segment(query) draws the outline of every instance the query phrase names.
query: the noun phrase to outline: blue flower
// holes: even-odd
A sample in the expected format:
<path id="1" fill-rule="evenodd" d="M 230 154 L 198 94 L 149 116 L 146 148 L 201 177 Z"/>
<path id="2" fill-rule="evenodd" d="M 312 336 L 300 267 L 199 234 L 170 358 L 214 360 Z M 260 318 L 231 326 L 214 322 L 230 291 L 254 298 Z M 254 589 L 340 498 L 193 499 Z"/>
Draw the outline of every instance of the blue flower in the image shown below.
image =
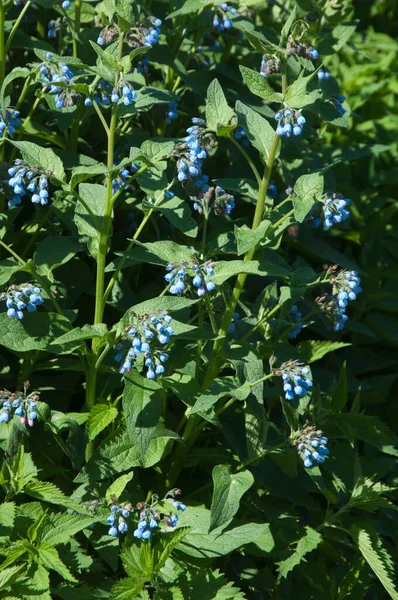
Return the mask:
<path id="1" fill-rule="evenodd" d="M 168 110 L 165 121 L 167 125 L 168 124 L 169 124 L 174 120 L 178 119 L 177 108 L 177 102 L 173 101 L 173 102 L 168 103 Z"/>
<path id="2" fill-rule="evenodd" d="M 331 278 L 332 288 L 332 294 L 322 296 L 316 299 L 317 304 L 325 314 L 328 320 L 332 322 L 333 326 L 333 330 L 337 332 L 342 330 L 348 320 L 346 313 L 346 309 L 349 302 L 356 300 L 357 296 L 362 290 L 360 286 L 360 277 L 356 271 L 347 271 L 343 270 Z"/>
<path id="3" fill-rule="evenodd" d="M 306 122 L 305 118 L 300 111 L 293 111 L 288 107 L 283 110 L 278 111 L 275 116 L 275 119 L 278 123 L 276 130 L 277 135 L 283 137 L 290 137 L 292 133 L 296 136 L 301 135 L 303 127 Z"/>
<path id="4" fill-rule="evenodd" d="M 5 301 L 7 309 L 7 316 L 10 318 L 15 318 L 19 320 L 22 320 L 24 316 L 24 310 L 27 309 L 29 313 L 36 311 L 36 307 L 44 302 L 42 297 L 40 288 L 31 284 L 20 284 L 19 286 L 13 285 L 4 293 L 0 295 L 0 300 Z"/>
<path id="5" fill-rule="evenodd" d="M 11 137 L 15 134 L 18 127 L 20 127 L 21 123 L 19 116 L 20 115 L 19 111 L 10 109 L 6 109 L 4 113 L 0 117 L 0 140 L 3 136 L 5 131 Z"/>
<path id="6" fill-rule="evenodd" d="M 301 365 L 298 361 L 290 361 L 283 363 L 279 369 L 274 369 L 274 374 L 281 376 L 283 381 L 283 388 L 286 401 L 287 400 L 292 400 L 296 397 L 301 397 L 307 395 L 308 389 L 312 387 L 312 382 L 308 376 L 310 372 L 309 368 Z"/>
<path id="7" fill-rule="evenodd" d="M 330 75 L 330 74 L 326 69 L 322 68 L 318 71 L 317 76 L 320 81 L 327 80 L 329 79 Z"/>
<path id="8" fill-rule="evenodd" d="M 185 263 L 182 267 L 181 263 L 169 263 L 166 269 L 167 271 L 165 278 L 168 283 L 172 283 L 169 290 L 172 295 L 181 295 L 187 288 L 188 281 L 191 277 L 191 284 L 200 298 L 208 292 L 212 292 L 216 287 L 210 277 L 214 275 L 214 267 L 212 263 L 205 263 L 202 265 L 197 265 L 195 255 L 191 260 L 191 264 Z"/>
<path id="9" fill-rule="evenodd" d="M 346 207 L 350 204 L 350 200 L 348 198 L 344 198 L 342 194 L 336 193 L 331 194 L 326 194 L 319 202 L 312 212 L 314 218 L 312 223 L 313 227 L 318 227 L 323 222 L 325 228 L 328 229 L 334 225 L 346 220 L 350 214 Z"/>
<path id="10" fill-rule="evenodd" d="M 329 450 L 327 447 L 328 439 L 323 434 L 322 430 L 316 430 L 315 426 L 309 426 L 297 433 L 293 441 L 294 445 L 296 446 L 300 457 L 303 463 L 306 468 L 310 468 L 315 464 L 321 464 L 325 462 L 325 457 L 329 455 Z"/>
<path id="11" fill-rule="evenodd" d="M 300 332 L 303 327 L 302 323 L 300 322 L 302 318 L 302 314 L 303 313 L 299 312 L 297 305 L 293 305 L 290 311 L 290 315 L 293 321 L 293 322 L 297 322 L 297 324 L 288 334 L 289 339 L 295 339 Z"/>

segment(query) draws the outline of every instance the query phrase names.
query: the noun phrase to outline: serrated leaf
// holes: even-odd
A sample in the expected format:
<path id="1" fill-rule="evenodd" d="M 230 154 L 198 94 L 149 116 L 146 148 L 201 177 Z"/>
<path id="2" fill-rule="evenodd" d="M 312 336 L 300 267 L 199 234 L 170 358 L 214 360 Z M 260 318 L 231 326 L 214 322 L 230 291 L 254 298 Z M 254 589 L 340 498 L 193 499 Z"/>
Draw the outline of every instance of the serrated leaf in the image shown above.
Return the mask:
<path id="1" fill-rule="evenodd" d="M 250 471 L 246 470 L 235 474 L 230 473 L 230 465 L 220 465 L 213 468 L 212 475 L 214 486 L 211 508 L 211 512 L 209 532 L 221 527 L 226 527 L 232 520 L 239 509 L 240 499 L 253 484 L 254 480 L 253 476 Z"/>
<path id="2" fill-rule="evenodd" d="M 313 340 L 306 340 L 299 343 L 296 348 L 303 360 L 306 364 L 314 362 L 321 359 L 327 354 L 338 350 L 345 347 L 351 346 L 352 344 L 344 342 L 336 342 Z"/>
<path id="3" fill-rule="evenodd" d="M 97 403 L 92 408 L 89 415 L 86 426 L 87 437 L 91 441 L 95 439 L 105 428 L 117 418 L 118 414 L 118 409 L 114 406 L 103 403 Z"/>
<path id="4" fill-rule="evenodd" d="M 231 122 L 234 116 L 234 111 L 229 107 L 221 86 L 217 79 L 214 79 L 209 86 L 207 91 L 206 106 L 206 120 L 208 128 L 213 130 L 220 136 L 228 136 L 229 134 L 237 125 Z"/>
<path id="5" fill-rule="evenodd" d="M 62 182 L 65 181 L 65 173 L 61 159 L 49 148 L 45 148 L 31 142 L 20 141 L 22 142 L 9 140 L 9 142 L 18 148 L 24 160 L 28 163 L 30 167 L 41 167 L 51 178 L 56 179 Z"/>
<path id="6" fill-rule="evenodd" d="M 0 590 L 7 588 L 18 580 L 22 574 L 26 573 L 26 569 L 25 565 L 17 565 L 10 567 L 0 571 Z"/>
<path id="7" fill-rule="evenodd" d="M 239 125 L 243 127 L 249 140 L 259 151 L 264 162 L 267 162 L 275 136 L 275 131 L 266 119 L 263 117 L 255 110 L 238 100 L 235 106 Z M 276 155 L 277 157 L 279 153 L 279 146 Z"/>
<path id="8" fill-rule="evenodd" d="M 129 577 L 124 579 L 120 579 L 117 583 L 115 583 L 111 590 L 112 598 L 114 600 L 134 600 L 143 588 L 144 583 L 138 583 Z"/>
<path id="9" fill-rule="evenodd" d="M 304 560 L 305 555 L 316 549 L 322 540 L 322 536 L 316 531 L 310 527 L 306 525 L 306 534 L 300 539 L 294 552 L 290 557 L 283 561 L 278 563 L 278 579 L 283 577 L 287 579 L 287 575 L 298 565 Z"/>
<path id="10" fill-rule="evenodd" d="M 67 543 L 74 534 L 92 525 L 98 517 L 93 516 L 89 516 L 66 514 L 47 514 L 42 527 L 41 536 L 41 540 L 52 546 L 54 546 Z"/>
<path id="11" fill-rule="evenodd" d="M 36 481 L 30 481 L 24 488 L 24 492 L 30 496 L 44 502 L 67 508 L 69 508 L 78 512 L 84 512 L 84 509 L 76 502 L 67 497 L 56 485 L 50 482 Z"/>
<path id="12" fill-rule="evenodd" d="M 66 580 L 73 583 L 77 583 L 76 579 L 69 570 L 59 557 L 57 550 L 46 542 L 41 542 L 37 548 L 38 553 L 40 562 L 48 569 L 54 570 Z"/>

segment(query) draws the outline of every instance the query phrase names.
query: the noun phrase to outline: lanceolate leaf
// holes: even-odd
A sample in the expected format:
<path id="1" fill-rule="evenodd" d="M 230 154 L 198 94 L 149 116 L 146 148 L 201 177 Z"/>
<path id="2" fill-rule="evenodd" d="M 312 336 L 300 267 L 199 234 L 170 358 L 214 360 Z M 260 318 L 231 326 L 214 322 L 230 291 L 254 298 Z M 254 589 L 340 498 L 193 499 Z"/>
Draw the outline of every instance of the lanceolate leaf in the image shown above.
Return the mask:
<path id="1" fill-rule="evenodd" d="M 254 483 L 253 475 L 247 470 L 232 475 L 229 467 L 225 465 L 219 465 L 213 469 L 213 475 L 214 488 L 211 509 L 210 526 L 209 531 L 228 525 L 239 509 L 240 500 L 243 495 Z"/>

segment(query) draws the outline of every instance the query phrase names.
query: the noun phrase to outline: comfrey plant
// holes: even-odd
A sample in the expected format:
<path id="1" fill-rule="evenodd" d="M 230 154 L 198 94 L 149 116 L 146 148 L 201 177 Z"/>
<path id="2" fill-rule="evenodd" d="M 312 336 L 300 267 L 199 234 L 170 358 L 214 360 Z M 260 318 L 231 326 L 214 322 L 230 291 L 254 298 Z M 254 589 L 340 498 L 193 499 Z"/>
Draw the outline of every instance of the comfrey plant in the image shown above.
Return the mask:
<path id="1" fill-rule="evenodd" d="M 4 381 L 0 395 L 1 504 L 0 509 L 0 596 L 6 600 L 98 600 L 237 600 L 315 598 L 398 598 L 391 567 L 398 530 L 394 518 L 394 436 L 387 425 L 396 426 L 387 394 L 394 391 L 396 243 L 392 181 L 395 173 L 394 94 L 395 41 L 382 32 L 384 3 L 340 3 L 327 0 L 228 4 L 201 0 L 134 0 L 0 2 L 0 371 Z M 377 14 L 377 27 L 368 27 L 371 14 Z"/>

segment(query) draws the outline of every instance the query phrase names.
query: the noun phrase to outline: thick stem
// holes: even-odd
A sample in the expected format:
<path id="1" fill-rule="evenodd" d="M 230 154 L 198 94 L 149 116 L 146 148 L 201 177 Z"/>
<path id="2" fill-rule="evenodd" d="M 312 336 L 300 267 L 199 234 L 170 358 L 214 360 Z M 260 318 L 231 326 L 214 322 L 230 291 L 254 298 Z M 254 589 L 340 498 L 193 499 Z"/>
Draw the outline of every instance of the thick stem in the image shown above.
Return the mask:
<path id="1" fill-rule="evenodd" d="M 75 0 L 75 8 L 74 29 L 75 33 L 77 36 L 80 32 L 81 9 L 81 0 Z M 78 40 L 74 39 L 73 40 L 73 56 L 77 58 L 78 52 Z"/>

